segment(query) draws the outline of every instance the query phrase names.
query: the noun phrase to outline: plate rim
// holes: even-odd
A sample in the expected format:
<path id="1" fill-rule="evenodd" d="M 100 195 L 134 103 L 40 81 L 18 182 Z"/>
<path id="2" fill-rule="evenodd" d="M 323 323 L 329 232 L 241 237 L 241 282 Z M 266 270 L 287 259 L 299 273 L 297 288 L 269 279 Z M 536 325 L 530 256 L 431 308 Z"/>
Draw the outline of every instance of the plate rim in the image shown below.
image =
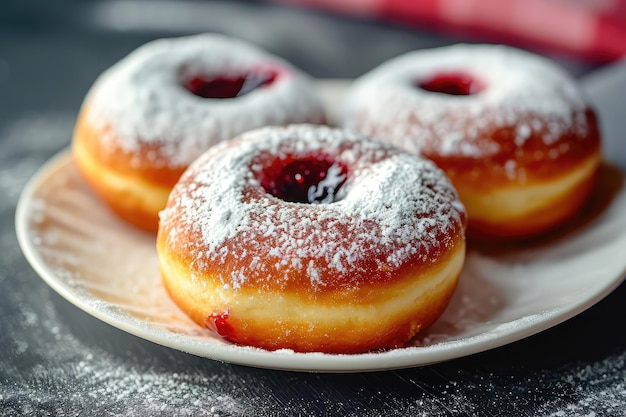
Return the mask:
<path id="1" fill-rule="evenodd" d="M 128 314 L 107 309 L 95 308 L 89 299 L 98 300 L 94 295 L 79 294 L 57 276 L 38 251 L 32 237 L 32 204 L 40 187 L 74 161 L 70 149 L 66 148 L 47 160 L 28 181 L 20 196 L 16 207 L 15 228 L 19 245 L 31 267 L 51 288 L 69 302 L 90 315 L 125 332 L 154 343 L 205 358 L 241 365 L 274 370 L 341 373 L 381 371 L 424 366 L 460 358 L 487 351 L 521 340 L 565 322 L 596 304 L 616 289 L 626 279 L 626 264 L 622 273 L 569 307 L 544 312 L 543 319 L 501 329 L 499 325 L 494 329 L 456 340 L 438 342 L 428 346 L 402 348 L 381 352 L 354 354 L 303 353 L 283 350 L 269 351 L 251 347 L 228 344 L 202 344 L 200 340 L 184 334 L 178 334 L 154 327 L 148 323 L 141 325 L 141 320 Z M 501 324 L 514 323 L 522 318 Z M 623 187 L 619 194 L 626 192 Z"/>

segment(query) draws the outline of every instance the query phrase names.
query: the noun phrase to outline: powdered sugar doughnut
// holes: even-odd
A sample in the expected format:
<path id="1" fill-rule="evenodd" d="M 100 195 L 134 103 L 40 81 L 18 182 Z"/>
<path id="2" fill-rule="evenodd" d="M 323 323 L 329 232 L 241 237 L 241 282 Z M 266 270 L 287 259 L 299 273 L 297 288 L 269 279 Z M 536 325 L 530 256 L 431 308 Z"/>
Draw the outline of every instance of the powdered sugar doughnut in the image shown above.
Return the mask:
<path id="1" fill-rule="evenodd" d="M 590 192 L 600 161 L 600 138 L 596 118 L 574 80 L 549 60 L 515 48 L 493 45 L 456 45 L 447 47 L 412 52 L 387 62 L 356 81 L 346 101 L 343 127 L 386 140 L 407 150 L 431 158 L 450 177 L 467 209 L 469 218 L 468 234 L 475 237 L 504 238 L 528 237 L 545 231 L 561 223 L 578 211 Z"/>
<path id="2" fill-rule="evenodd" d="M 140 47 L 100 76 L 85 99 L 75 130 L 73 148 L 80 169 L 91 185 L 121 217 L 145 229 L 156 230 L 159 210 L 164 207 L 170 190 L 189 163 L 211 146 L 247 130 L 266 125 L 280 125 L 299 122 L 321 123 L 324 119 L 322 106 L 309 77 L 281 59 L 244 42 L 215 34 L 205 34 L 187 37 L 156 40 Z"/>
<path id="3" fill-rule="evenodd" d="M 173 190 L 162 215 L 156 244 L 164 282 L 174 301 L 197 323 L 206 326 L 233 342 L 265 348 L 348 353 L 401 346 L 440 316 L 451 297 L 464 261 L 465 247 L 465 212 L 446 176 L 432 162 L 361 136 L 321 126 L 297 125 L 258 129 L 210 149 L 190 166 Z"/>

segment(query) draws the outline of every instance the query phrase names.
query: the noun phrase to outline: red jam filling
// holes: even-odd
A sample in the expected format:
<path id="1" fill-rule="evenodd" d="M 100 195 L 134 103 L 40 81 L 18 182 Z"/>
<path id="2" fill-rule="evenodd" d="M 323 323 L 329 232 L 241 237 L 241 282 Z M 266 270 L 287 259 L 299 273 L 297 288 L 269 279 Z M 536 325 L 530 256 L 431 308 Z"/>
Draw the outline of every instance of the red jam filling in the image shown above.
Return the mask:
<path id="1" fill-rule="evenodd" d="M 238 97 L 249 93 L 258 88 L 268 86 L 276 80 L 278 73 L 272 70 L 256 70 L 245 73 L 237 74 L 223 74 L 214 76 L 202 75 L 194 76 L 183 82 L 183 86 L 193 94 L 204 98 L 221 99 Z"/>
<path id="2" fill-rule="evenodd" d="M 416 82 L 417 87 L 427 91 L 451 95 L 470 95 L 478 93 L 484 89 L 485 85 L 479 80 L 471 75 L 461 72 L 451 72 L 447 73 L 440 73 L 428 79 Z"/>
<path id="3" fill-rule="evenodd" d="M 325 204 L 340 201 L 344 194 L 343 187 L 347 178 L 347 170 L 344 165 L 322 157 L 311 156 L 306 158 L 298 158 L 288 157 L 284 159 L 277 159 L 269 166 L 263 169 L 261 183 L 266 192 L 280 199 L 290 202 L 316 204 Z"/>
<path id="4" fill-rule="evenodd" d="M 233 327 L 228 323 L 229 312 L 226 311 L 221 313 L 213 313 L 206 317 L 205 322 L 206 327 L 210 330 L 214 331 L 219 335 L 223 337 L 228 337 L 232 335 L 235 331 Z"/>

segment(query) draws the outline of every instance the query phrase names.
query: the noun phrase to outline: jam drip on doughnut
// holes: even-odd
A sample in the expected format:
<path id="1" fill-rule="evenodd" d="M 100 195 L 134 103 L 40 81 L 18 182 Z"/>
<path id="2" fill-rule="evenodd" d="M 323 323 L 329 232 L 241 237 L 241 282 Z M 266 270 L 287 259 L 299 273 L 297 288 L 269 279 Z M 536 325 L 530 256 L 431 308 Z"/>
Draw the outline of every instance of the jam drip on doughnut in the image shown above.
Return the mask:
<path id="1" fill-rule="evenodd" d="M 440 73 L 428 79 L 416 82 L 417 87 L 427 91 L 451 95 L 470 95 L 478 93 L 484 89 L 485 87 L 481 81 L 470 75 L 462 72 L 451 72 L 447 73 Z"/>
<path id="2" fill-rule="evenodd" d="M 193 94 L 204 98 L 221 99 L 238 97 L 249 93 L 258 88 L 270 85 L 274 82 L 278 75 L 274 70 L 257 70 L 239 74 L 218 75 L 214 76 L 200 75 L 192 77 L 183 82 L 183 86 Z"/>
<path id="3" fill-rule="evenodd" d="M 220 313 L 213 313 L 205 318 L 205 323 L 206 327 L 219 335 L 223 337 L 228 337 L 234 333 L 234 328 L 228 323 L 229 311 L 227 311 Z"/>
<path id="4" fill-rule="evenodd" d="M 298 158 L 288 157 L 284 159 L 277 159 L 269 166 L 264 169 L 260 181 L 263 188 L 270 194 L 285 201 L 291 202 L 315 204 L 328 204 L 341 200 L 345 194 L 343 187 L 347 179 L 347 171 L 346 167 L 337 162 L 322 158 L 313 156 L 305 158 Z"/>

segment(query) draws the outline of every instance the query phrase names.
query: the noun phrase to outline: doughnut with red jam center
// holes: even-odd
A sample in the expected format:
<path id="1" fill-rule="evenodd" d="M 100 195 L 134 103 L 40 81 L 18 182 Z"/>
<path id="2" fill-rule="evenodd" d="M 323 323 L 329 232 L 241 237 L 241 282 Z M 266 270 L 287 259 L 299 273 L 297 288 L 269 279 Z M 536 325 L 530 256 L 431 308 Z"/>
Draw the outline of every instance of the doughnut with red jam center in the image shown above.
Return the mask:
<path id="1" fill-rule="evenodd" d="M 267 125 L 283 125 L 293 123 L 322 123 L 325 118 L 321 102 L 310 78 L 283 60 L 244 42 L 218 35 L 207 34 L 180 38 L 156 40 L 140 47 L 101 75 L 87 95 L 78 119 L 73 140 L 73 151 L 80 170 L 89 183 L 108 205 L 125 220 L 144 229 L 156 231 L 159 211 L 164 207 L 171 189 L 189 163 L 211 146 L 251 129 Z"/>
<path id="2" fill-rule="evenodd" d="M 342 125 L 346 128 L 387 141 L 406 150 L 430 158 L 449 176 L 468 212 L 468 237 L 483 239 L 519 239 L 539 235 L 561 225 L 573 216 L 585 202 L 594 184 L 600 162 L 600 137 L 596 117 L 574 80 L 549 60 L 515 48 L 495 45 L 455 45 L 447 47 L 412 52 L 388 61 L 356 81 L 346 99 Z"/>
<path id="3" fill-rule="evenodd" d="M 454 291 L 465 258 L 465 211 L 445 174 L 430 161 L 360 135 L 323 126 L 293 125 L 285 127 L 269 127 L 252 131 L 210 149 L 189 167 L 173 190 L 162 216 L 156 242 L 164 284 L 173 300 L 197 323 L 210 329 L 231 342 L 268 349 L 290 349 L 301 352 L 353 353 L 403 346 L 440 316 Z"/>

